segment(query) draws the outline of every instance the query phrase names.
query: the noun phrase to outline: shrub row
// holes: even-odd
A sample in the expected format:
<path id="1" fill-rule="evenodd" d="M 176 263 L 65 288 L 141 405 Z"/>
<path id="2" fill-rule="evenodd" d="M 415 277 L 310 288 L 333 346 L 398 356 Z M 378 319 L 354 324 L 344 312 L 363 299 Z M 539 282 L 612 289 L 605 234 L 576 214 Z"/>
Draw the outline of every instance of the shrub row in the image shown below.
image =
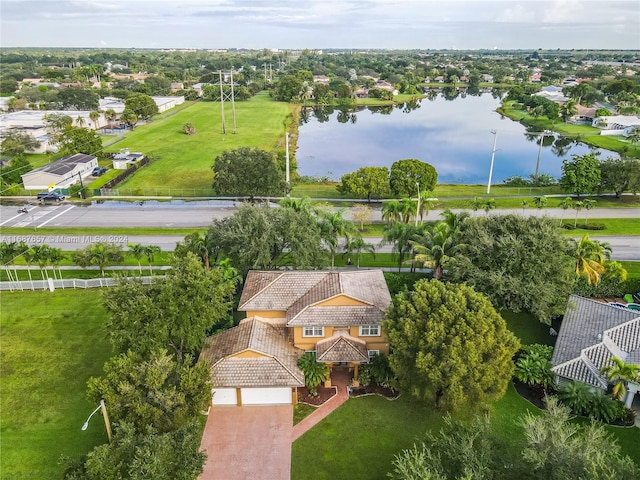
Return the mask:
<path id="1" fill-rule="evenodd" d="M 576 226 L 566 223 L 562 225 L 562 228 L 569 230 L 581 229 L 586 230 L 606 230 L 606 225 L 601 223 L 595 223 L 579 224 Z"/>
<path id="2" fill-rule="evenodd" d="M 640 278 L 632 278 L 622 282 L 618 282 L 616 279 L 603 280 L 597 285 L 589 285 L 582 276 L 575 284 L 573 293 L 584 297 L 599 298 L 608 297 L 606 298 L 611 298 L 615 297 L 620 298 L 629 293 L 635 293 L 640 292 Z"/>

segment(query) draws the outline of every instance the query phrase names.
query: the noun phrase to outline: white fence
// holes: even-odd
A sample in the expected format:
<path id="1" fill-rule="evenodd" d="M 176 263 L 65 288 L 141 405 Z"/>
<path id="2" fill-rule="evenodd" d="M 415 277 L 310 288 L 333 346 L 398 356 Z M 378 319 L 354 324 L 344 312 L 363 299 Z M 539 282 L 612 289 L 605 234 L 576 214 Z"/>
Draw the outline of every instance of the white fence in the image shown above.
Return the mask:
<path id="1" fill-rule="evenodd" d="M 0 291 L 48 290 L 53 291 L 58 288 L 83 288 L 81 289 L 94 288 L 109 287 L 117 285 L 117 279 L 112 277 L 100 277 L 102 278 L 82 279 L 56 279 L 25 281 L 6 281 L 0 282 Z M 144 285 L 148 285 L 152 283 L 152 278 L 163 278 L 158 276 L 144 276 L 140 277 L 127 277 L 131 279 L 140 279 Z"/>

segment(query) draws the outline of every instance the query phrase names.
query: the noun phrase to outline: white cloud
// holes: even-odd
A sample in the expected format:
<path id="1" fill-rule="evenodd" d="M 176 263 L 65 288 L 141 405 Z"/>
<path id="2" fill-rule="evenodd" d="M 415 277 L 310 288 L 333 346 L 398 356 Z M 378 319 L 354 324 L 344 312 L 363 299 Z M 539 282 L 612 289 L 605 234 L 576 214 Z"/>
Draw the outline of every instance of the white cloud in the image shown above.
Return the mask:
<path id="1" fill-rule="evenodd" d="M 514 7 L 510 7 L 503 10 L 496 18 L 496 22 L 507 23 L 527 23 L 531 22 L 535 20 L 535 13 L 519 4 Z"/>
<path id="2" fill-rule="evenodd" d="M 580 15 L 583 9 L 583 7 L 580 0 L 554 0 L 549 7 L 545 10 L 542 21 L 545 23 L 573 23 L 582 19 Z"/>

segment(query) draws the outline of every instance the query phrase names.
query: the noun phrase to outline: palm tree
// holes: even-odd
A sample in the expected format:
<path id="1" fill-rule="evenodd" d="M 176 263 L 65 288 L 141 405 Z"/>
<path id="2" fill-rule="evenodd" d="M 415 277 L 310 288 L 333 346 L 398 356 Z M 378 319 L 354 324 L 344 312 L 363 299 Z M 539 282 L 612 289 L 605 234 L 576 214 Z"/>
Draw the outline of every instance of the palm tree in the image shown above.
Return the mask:
<path id="1" fill-rule="evenodd" d="M 50 247 L 47 245 L 44 244 L 40 245 L 34 246 L 29 249 L 33 252 L 32 256 L 33 260 L 37 263 L 40 269 L 42 278 L 44 280 L 49 278 L 46 268 L 49 263 L 49 253 Z"/>
<path id="2" fill-rule="evenodd" d="M 620 262 L 614 261 L 606 261 L 604 265 L 605 266 L 605 270 L 601 277 L 603 280 L 607 280 L 614 279 L 619 283 L 627 280 L 628 274 L 627 270 L 623 266 Z"/>
<path id="3" fill-rule="evenodd" d="M 112 126 L 112 122 L 116 120 L 117 116 L 117 114 L 114 109 L 109 109 L 104 112 L 104 114 L 106 119 L 108 120 L 110 128 Z"/>
<path id="4" fill-rule="evenodd" d="M 93 123 L 93 129 L 96 130 L 97 130 L 97 122 L 100 117 L 100 113 L 96 111 L 92 111 L 89 113 L 89 117 Z"/>
<path id="5" fill-rule="evenodd" d="M 560 226 L 562 226 L 563 219 L 567 209 L 571 207 L 572 207 L 573 201 L 570 197 L 565 197 L 565 198 L 560 204 L 560 206 L 563 210 L 560 221 Z"/>
<path id="6" fill-rule="evenodd" d="M 558 395 L 564 405 L 568 406 L 575 415 L 584 415 L 589 413 L 591 403 L 593 397 L 593 393 L 588 385 L 582 382 L 576 381 L 572 381 L 563 385 L 559 390 Z"/>
<path id="7" fill-rule="evenodd" d="M 78 115 L 75 122 L 77 127 L 83 127 L 87 124 L 86 123 L 83 117 L 79 116 Z"/>
<path id="8" fill-rule="evenodd" d="M 605 375 L 609 383 L 613 385 L 613 397 L 617 400 L 622 400 L 626 392 L 626 386 L 627 382 L 637 382 L 640 374 L 640 365 L 630 364 L 626 363 L 622 360 L 616 357 L 612 357 L 609 361 L 613 364 L 601 367 L 601 373 Z"/>
<path id="9" fill-rule="evenodd" d="M 312 207 L 309 197 L 305 196 L 298 199 L 299 198 L 286 197 L 279 202 L 280 207 L 290 208 L 297 212 L 311 213 Z"/>
<path id="10" fill-rule="evenodd" d="M 453 233 L 457 234 L 461 231 L 464 224 L 470 216 L 470 215 L 467 211 L 463 211 L 459 213 L 455 213 L 449 209 L 446 209 L 439 215 L 443 217 L 443 222 L 447 224 Z"/>
<path id="11" fill-rule="evenodd" d="M 415 235 L 420 233 L 422 229 L 421 226 L 416 226 L 412 224 L 400 223 L 396 223 L 391 225 L 385 226 L 383 236 L 382 245 L 389 244 L 393 244 L 392 248 L 392 252 L 398 261 L 398 271 L 400 271 L 405 258 L 408 254 L 412 252 L 413 248 L 409 242 L 413 239 Z"/>
<path id="12" fill-rule="evenodd" d="M 140 275 L 142 275 L 141 263 L 141 259 L 145 256 L 145 248 L 142 244 L 138 244 L 128 243 L 128 247 L 129 249 L 126 253 L 126 255 L 136 259 L 139 267 Z"/>
<path id="13" fill-rule="evenodd" d="M 197 257 L 201 259 L 207 271 L 210 267 L 209 248 L 206 236 L 201 236 L 199 232 L 195 232 L 186 236 L 185 237 L 184 242 L 179 242 L 175 250 L 175 254 L 180 255 L 189 252 L 194 253 Z"/>
<path id="14" fill-rule="evenodd" d="M 399 203 L 400 207 L 400 215 L 403 222 L 408 223 L 413 216 L 417 214 L 417 202 L 411 199 L 407 198 L 403 198 Z"/>
<path id="15" fill-rule="evenodd" d="M 585 214 L 585 225 L 587 224 L 588 216 L 588 212 L 595 207 L 596 203 L 597 203 L 596 200 L 590 199 L 585 199 L 583 202 L 586 213 Z"/>
<path id="16" fill-rule="evenodd" d="M 523 218 L 525 214 L 525 210 L 528 206 L 528 201 L 526 200 L 522 200 L 521 203 L 522 208 L 523 212 Z"/>
<path id="17" fill-rule="evenodd" d="M 356 227 L 352 222 L 344 218 L 342 210 L 332 211 L 322 210 L 318 212 L 319 216 L 319 223 L 321 236 L 328 246 L 331 253 L 331 268 L 334 269 L 335 257 L 339 244 L 341 238 L 344 237 L 348 243 L 351 235 L 356 232 Z"/>
<path id="18" fill-rule="evenodd" d="M 18 256 L 21 254 L 18 250 L 18 244 L 15 242 L 2 242 L 0 245 L 0 260 L 6 272 L 9 282 L 18 281 L 18 277 L 14 266 L 14 272 L 12 273 L 10 266 L 13 265 Z"/>
<path id="19" fill-rule="evenodd" d="M 311 352 L 306 352 L 298 361 L 298 365 L 304 374 L 305 378 L 305 386 L 308 388 L 311 395 L 316 396 L 317 394 L 317 387 L 329 377 L 329 369 L 326 363 L 320 363 L 316 361 L 315 353 Z"/>
<path id="20" fill-rule="evenodd" d="M 494 198 L 489 198 L 491 199 L 487 199 L 484 203 L 483 208 L 484 209 L 486 214 L 488 215 L 490 211 L 496 208 L 496 202 Z"/>
<path id="21" fill-rule="evenodd" d="M 217 263 L 216 266 L 218 268 L 222 271 L 222 275 L 224 280 L 230 281 L 236 284 L 242 281 L 242 278 L 239 274 L 238 270 L 231 265 L 231 260 L 228 258 L 224 258 Z"/>
<path id="22" fill-rule="evenodd" d="M 425 215 L 428 215 L 429 211 L 434 206 L 434 202 L 435 201 L 431 200 L 432 192 L 426 190 L 421 192 L 420 193 L 420 200 L 419 209 L 420 221 L 423 221 Z"/>
<path id="23" fill-rule="evenodd" d="M 545 196 L 536 196 L 538 197 L 534 197 L 534 203 L 537 209 L 543 209 L 547 203 L 547 197 Z"/>
<path id="24" fill-rule="evenodd" d="M 472 200 L 470 205 L 473 211 L 475 212 L 484 207 L 484 200 L 480 197 L 474 197 L 474 199 Z"/>
<path id="25" fill-rule="evenodd" d="M 61 271 L 59 267 L 62 260 L 66 259 L 66 255 L 61 248 L 56 248 L 50 247 L 48 253 L 48 260 L 52 267 L 53 271 L 54 279 L 56 278 L 55 271 L 58 266 L 58 275 L 60 280 L 62 280 L 62 276 Z"/>
<path id="26" fill-rule="evenodd" d="M 437 280 L 441 280 L 443 275 L 444 267 L 448 260 L 460 252 L 462 245 L 456 243 L 457 232 L 452 231 L 450 227 L 444 222 L 438 222 L 432 229 L 428 229 L 421 235 L 416 235 L 409 243 L 413 249 L 414 253 L 414 262 L 426 265 L 433 269 L 433 277 Z"/>
<path id="27" fill-rule="evenodd" d="M 355 237 L 348 240 L 345 247 L 345 255 L 350 255 L 355 252 L 356 256 L 356 265 L 358 269 L 360 266 L 360 259 L 363 252 L 367 252 L 371 254 L 375 259 L 375 246 L 371 244 L 365 242 L 361 235 Z"/>
<path id="28" fill-rule="evenodd" d="M 155 257 L 156 254 L 161 252 L 161 248 L 159 246 L 155 245 L 148 245 L 144 247 L 143 251 L 146 258 L 148 262 L 149 268 L 149 274 L 152 275 L 152 265 L 154 261 Z"/>
<path id="29" fill-rule="evenodd" d="M 570 118 L 574 115 L 578 113 L 578 109 L 577 109 L 575 100 L 568 100 L 561 108 L 561 115 L 566 124 Z"/>
<path id="30" fill-rule="evenodd" d="M 584 276 L 589 284 L 593 284 L 597 285 L 600 281 L 601 277 L 605 270 L 605 261 L 610 258 L 611 251 L 610 246 L 606 243 L 600 242 L 596 240 L 592 240 L 585 234 L 580 241 L 576 243 L 576 247 L 574 252 L 575 264 L 575 271 L 578 276 Z"/>
<path id="31" fill-rule="evenodd" d="M 387 221 L 390 225 L 397 221 L 401 220 L 401 203 L 397 200 L 391 200 L 383 203 L 382 210 L 382 219 Z"/>
<path id="32" fill-rule="evenodd" d="M 577 201 L 573 203 L 573 207 L 576 211 L 576 213 L 574 221 L 574 228 L 577 228 L 577 222 L 578 214 L 582 209 L 584 205 L 583 201 Z"/>
<path id="33" fill-rule="evenodd" d="M 627 135 L 627 140 L 629 140 L 633 145 L 637 145 L 640 141 L 640 127 L 635 127 L 631 128 Z"/>

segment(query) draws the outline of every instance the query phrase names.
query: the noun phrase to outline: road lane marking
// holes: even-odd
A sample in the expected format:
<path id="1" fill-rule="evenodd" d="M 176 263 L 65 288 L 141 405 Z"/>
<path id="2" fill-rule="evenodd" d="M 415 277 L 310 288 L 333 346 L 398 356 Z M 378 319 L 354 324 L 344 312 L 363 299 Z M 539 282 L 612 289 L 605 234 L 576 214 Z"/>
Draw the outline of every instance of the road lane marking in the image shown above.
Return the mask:
<path id="1" fill-rule="evenodd" d="M 70 210 L 74 208 L 74 206 L 70 206 L 70 207 L 58 214 L 45 221 L 45 222 L 39 225 L 38 226 L 37 228 L 43 227 L 45 225 L 56 218 L 62 215 Z"/>

